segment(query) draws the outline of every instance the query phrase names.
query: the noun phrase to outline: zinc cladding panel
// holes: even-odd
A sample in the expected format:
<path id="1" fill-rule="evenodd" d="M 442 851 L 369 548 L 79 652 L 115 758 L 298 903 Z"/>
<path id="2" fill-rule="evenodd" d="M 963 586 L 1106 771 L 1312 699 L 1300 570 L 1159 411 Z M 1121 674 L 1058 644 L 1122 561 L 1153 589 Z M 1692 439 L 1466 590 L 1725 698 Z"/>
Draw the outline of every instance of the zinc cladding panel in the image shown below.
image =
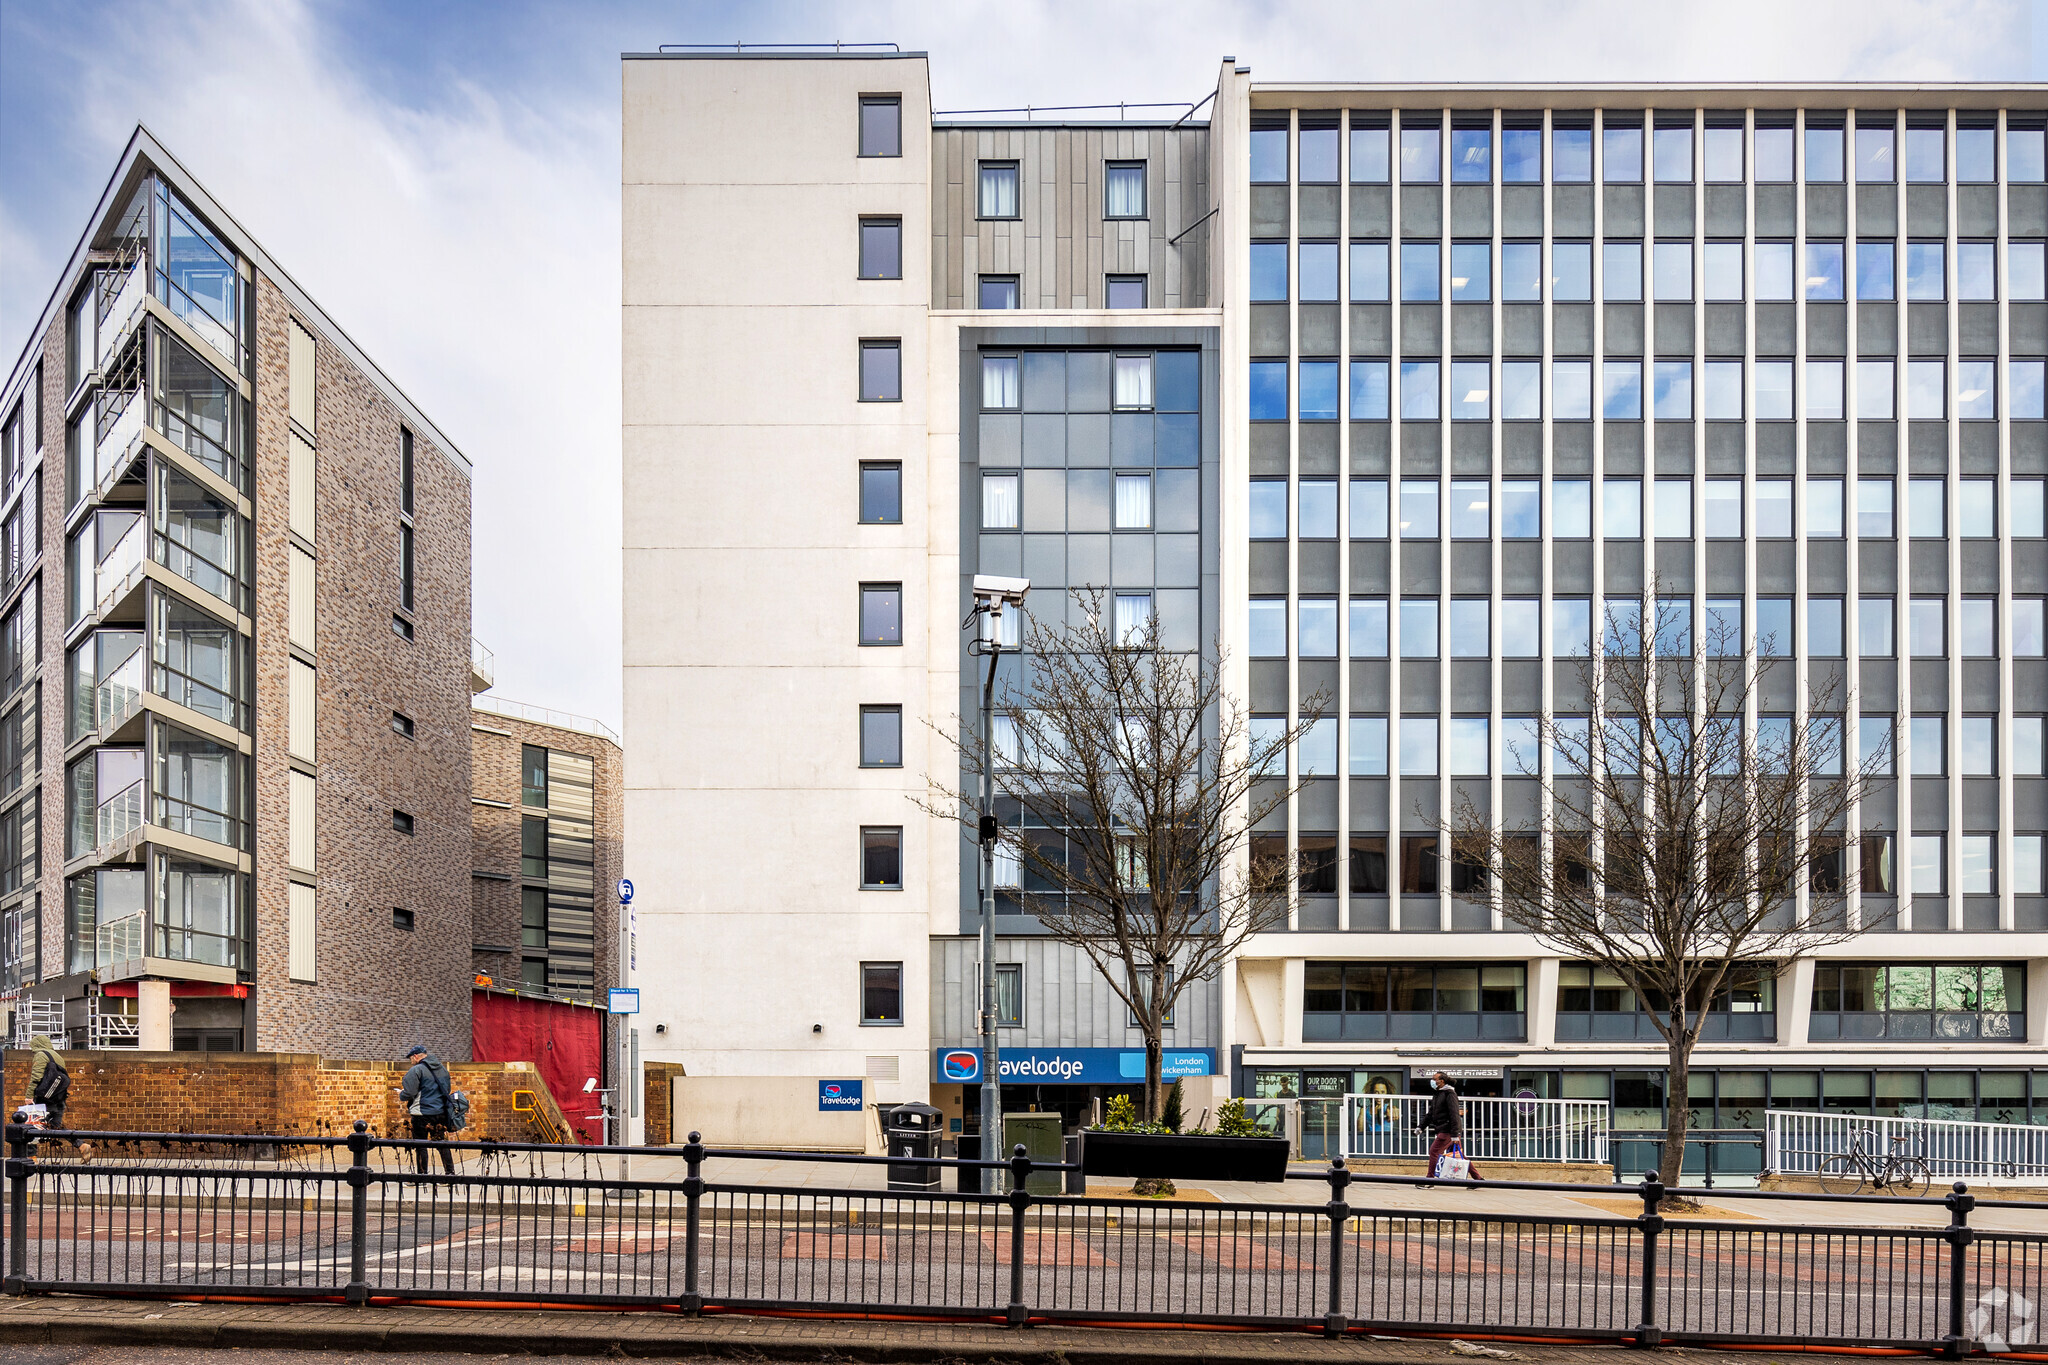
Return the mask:
<path id="1" fill-rule="evenodd" d="M 289 658 L 288 748 L 291 755 L 309 762 L 317 762 L 317 671 L 302 660 Z"/>
<path id="2" fill-rule="evenodd" d="M 290 774 L 290 789 L 288 819 L 288 861 L 291 866 L 307 872 L 316 872 L 316 781 L 312 775 L 294 770 Z"/>
<path id="3" fill-rule="evenodd" d="M 289 640 L 291 644 L 311 652 L 317 648 L 317 618 L 315 601 L 316 571 L 314 559 L 296 546 L 290 546 L 288 593 Z"/>
<path id="4" fill-rule="evenodd" d="M 288 955 L 288 974 L 292 981 L 311 982 L 317 981 L 317 920 L 315 887 L 293 881 L 289 884 L 287 937 Z"/>
<path id="5" fill-rule="evenodd" d="M 294 318 L 290 324 L 288 346 L 288 405 L 290 418 L 307 432 L 317 435 L 315 390 L 317 348 L 313 334 Z"/>
<path id="6" fill-rule="evenodd" d="M 296 430 L 291 435 L 288 473 L 289 491 L 289 528 L 310 543 L 317 543 L 315 512 L 315 450 Z"/>

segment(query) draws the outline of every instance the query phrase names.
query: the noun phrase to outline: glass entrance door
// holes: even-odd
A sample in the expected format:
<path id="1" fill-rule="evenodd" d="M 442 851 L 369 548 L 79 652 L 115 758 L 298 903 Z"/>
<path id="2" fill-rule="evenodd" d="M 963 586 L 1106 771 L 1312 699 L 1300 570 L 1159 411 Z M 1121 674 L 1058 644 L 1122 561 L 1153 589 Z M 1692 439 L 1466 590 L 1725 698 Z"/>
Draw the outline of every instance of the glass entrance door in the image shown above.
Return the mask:
<path id="1" fill-rule="evenodd" d="M 1310 1071 L 1304 1073 L 1301 1107 L 1302 1129 L 1302 1156 L 1309 1159 L 1326 1159 L 1341 1154 L 1341 1105 L 1351 1082 L 1350 1070 Z"/>

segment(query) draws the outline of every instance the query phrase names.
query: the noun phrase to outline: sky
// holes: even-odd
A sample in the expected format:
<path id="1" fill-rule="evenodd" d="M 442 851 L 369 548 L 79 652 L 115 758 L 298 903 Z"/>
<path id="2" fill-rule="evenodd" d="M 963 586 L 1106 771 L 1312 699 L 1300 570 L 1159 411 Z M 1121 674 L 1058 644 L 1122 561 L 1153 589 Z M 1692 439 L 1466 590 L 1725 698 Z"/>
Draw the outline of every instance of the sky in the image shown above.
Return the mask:
<path id="1" fill-rule="evenodd" d="M 891 42 L 928 53 L 936 110 L 1202 99 L 1227 54 L 1261 80 L 1454 81 L 1995 81 L 2048 79 L 2048 5 L 2038 0 L 1717 0 L 1713 3 L 1463 2 L 1228 4 L 1215 0 L 1010 0 L 1006 3 L 424 3 L 408 0 L 0 0 L 0 346 L 11 369 L 137 122 L 145 124 L 473 462 L 474 633 L 497 654 L 497 695 L 620 724 L 619 54 L 674 43 Z"/>

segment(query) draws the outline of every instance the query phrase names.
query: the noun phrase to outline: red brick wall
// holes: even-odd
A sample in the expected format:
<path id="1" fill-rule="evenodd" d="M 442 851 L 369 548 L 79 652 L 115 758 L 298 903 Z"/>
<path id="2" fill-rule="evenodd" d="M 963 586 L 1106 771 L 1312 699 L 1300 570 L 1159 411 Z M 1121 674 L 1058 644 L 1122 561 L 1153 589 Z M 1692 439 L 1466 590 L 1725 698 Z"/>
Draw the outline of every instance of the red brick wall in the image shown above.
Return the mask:
<path id="1" fill-rule="evenodd" d="M 648 1145 L 679 1144 L 687 1140 L 687 1133 L 672 1132 L 672 1078 L 684 1074 L 684 1066 L 676 1063 L 643 1061 L 645 1141 Z"/>
<path id="2" fill-rule="evenodd" d="M 92 1051 L 63 1054 L 73 1080 L 65 1124 L 74 1129 L 165 1132 L 345 1135 L 357 1118 L 368 1122 L 374 1134 L 409 1137 L 407 1119 L 395 1093 L 403 1079 L 404 1063 L 329 1061 L 307 1054 L 217 1053 L 135 1053 Z M 471 1097 L 471 1116 L 465 1139 L 525 1142 L 537 1140 L 529 1119 L 513 1108 L 515 1090 L 534 1091 L 543 1108 L 553 1104 L 535 1072 L 525 1063 L 456 1063 L 449 1066 L 454 1086 Z M 29 1053 L 10 1049 L 4 1052 L 4 1093 L 11 1097 L 25 1095 Z"/>
<path id="3" fill-rule="evenodd" d="M 291 306 L 267 278 L 257 282 L 256 621 L 257 687 L 256 1048 L 396 1057 L 417 1043 L 452 1061 L 470 1057 L 469 797 L 470 489 L 466 471 L 415 431 L 415 639 L 397 636 L 400 412 L 318 329 L 316 401 L 318 784 L 318 980 L 310 984 L 288 980 L 287 906 L 288 472 L 287 359 Z M 415 721 L 412 739 L 391 729 L 394 709 Z M 394 808 L 414 817 L 412 836 L 392 829 Z M 413 911 L 414 930 L 394 928 L 394 907 Z"/>

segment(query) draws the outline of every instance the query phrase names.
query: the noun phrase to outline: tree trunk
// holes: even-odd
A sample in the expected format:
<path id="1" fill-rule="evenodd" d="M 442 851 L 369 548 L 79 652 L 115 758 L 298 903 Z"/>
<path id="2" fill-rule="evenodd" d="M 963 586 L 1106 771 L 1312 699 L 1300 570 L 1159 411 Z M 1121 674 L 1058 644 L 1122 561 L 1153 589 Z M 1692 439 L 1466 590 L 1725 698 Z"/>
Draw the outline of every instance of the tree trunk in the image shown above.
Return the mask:
<path id="1" fill-rule="evenodd" d="M 1163 1107 L 1162 1077 L 1163 1061 L 1163 1048 L 1157 1021 L 1148 1021 L 1145 1042 L 1146 1059 L 1145 1104 L 1144 1118 L 1149 1122 L 1158 1122 Z"/>
<path id="2" fill-rule="evenodd" d="M 1659 1178 L 1666 1189 L 1675 1191 L 1680 1182 L 1690 1118 L 1689 1093 L 1689 1065 L 1693 1039 L 1686 1026 L 1685 1013 L 1682 1009 L 1676 1012 L 1674 1035 L 1668 1046 L 1668 1064 L 1666 1089 L 1667 1123 L 1659 1168 Z"/>

